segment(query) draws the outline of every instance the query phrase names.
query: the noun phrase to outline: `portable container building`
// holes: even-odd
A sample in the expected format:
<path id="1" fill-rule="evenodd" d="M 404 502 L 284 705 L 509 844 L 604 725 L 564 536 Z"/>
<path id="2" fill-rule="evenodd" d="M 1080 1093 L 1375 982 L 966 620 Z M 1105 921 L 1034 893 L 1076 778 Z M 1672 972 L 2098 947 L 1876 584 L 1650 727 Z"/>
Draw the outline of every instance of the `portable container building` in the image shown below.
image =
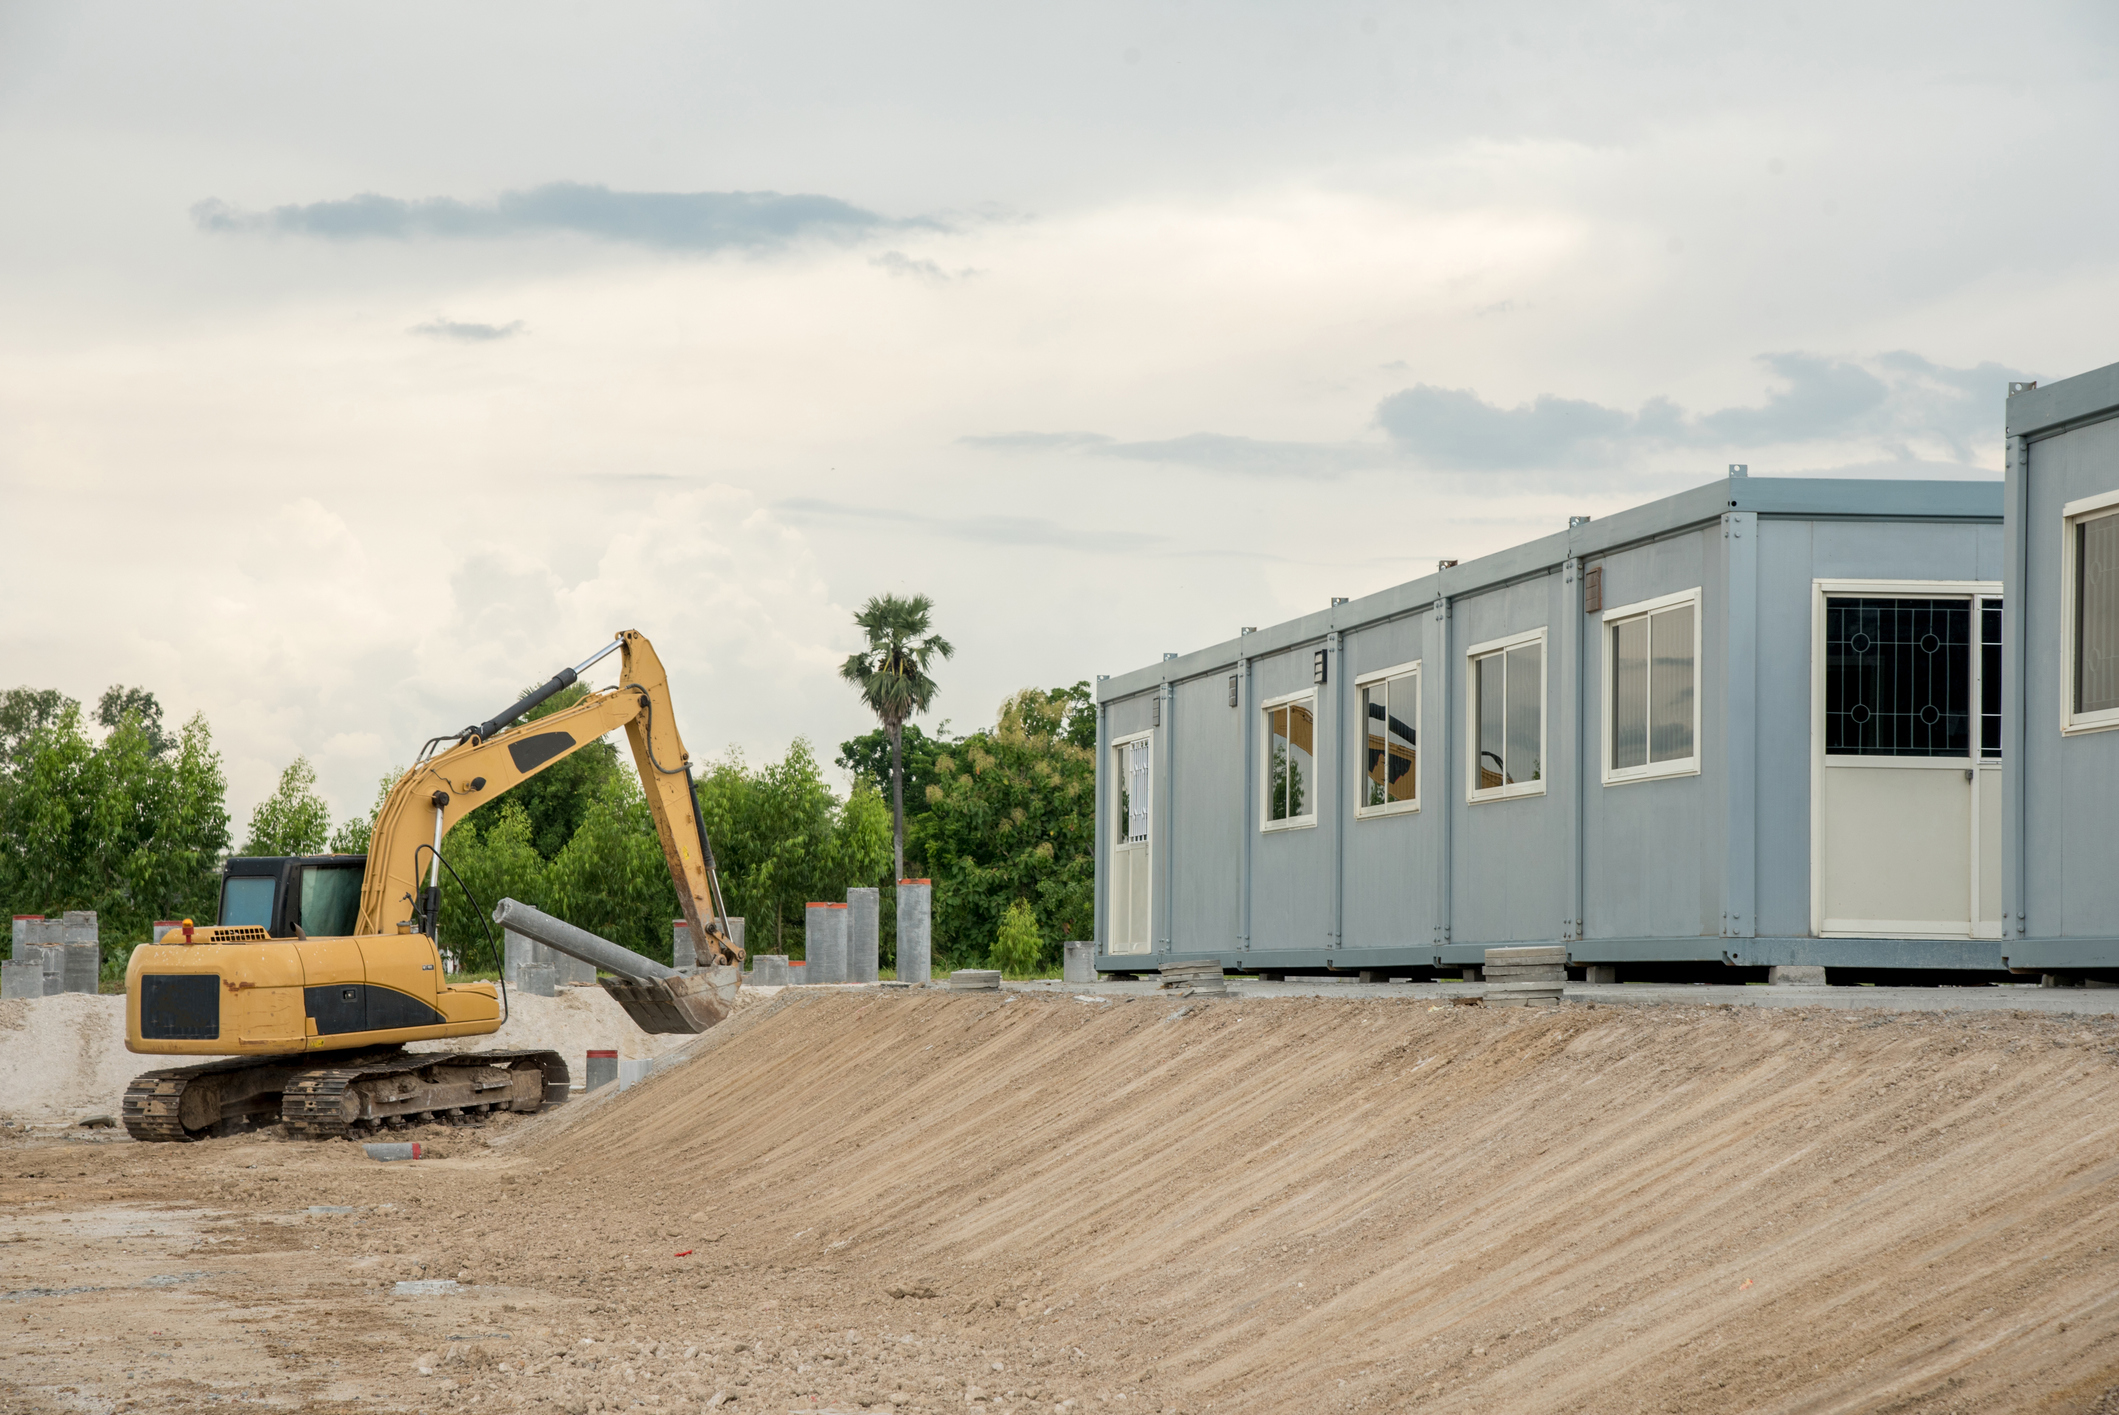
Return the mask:
<path id="1" fill-rule="evenodd" d="M 2006 751 L 2009 767 L 2004 829 L 2008 960 L 2014 969 L 2119 981 L 2119 837 L 2113 830 L 2112 802 L 2119 799 L 2119 604 L 2119 364 L 2047 385 L 2013 384 L 2007 406 L 2006 577 L 2008 584 Z"/>
<path id="2" fill-rule="evenodd" d="M 1241 970 L 1340 969 L 1406 974 L 1478 963 L 1488 945 L 1564 943 L 1574 965 L 1616 965 L 1620 977 L 1815 964 L 1876 975 L 2001 970 L 1999 647 L 2003 493 L 2000 482 L 1752 478 L 1733 467 L 1729 478 L 1597 520 L 1276 626 L 1098 682 L 1097 968 L 1108 974 L 1213 958 Z"/>

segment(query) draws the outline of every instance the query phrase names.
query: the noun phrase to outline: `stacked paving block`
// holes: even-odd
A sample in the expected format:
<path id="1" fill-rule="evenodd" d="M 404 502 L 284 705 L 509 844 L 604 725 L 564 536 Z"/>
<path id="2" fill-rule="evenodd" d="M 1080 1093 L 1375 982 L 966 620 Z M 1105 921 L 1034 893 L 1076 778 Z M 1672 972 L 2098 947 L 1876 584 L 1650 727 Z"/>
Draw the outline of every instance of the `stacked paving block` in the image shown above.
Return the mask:
<path id="1" fill-rule="evenodd" d="M 1183 995 L 1204 994 L 1226 994 L 1227 990 L 1224 970 L 1220 962 L 1184 962 L 1163 964 L 1159 969 L 1162 989 L 1178 991 Z"/>
<path id="2" fill-rule="evenodd" d="M 950 976 L 949 987 L 956 991 L 997 991 L 1001 988 L 1002 972 L 995 970 L 964 969 L 953 972 Z"/>
<path id="3" fill-rule="evenodd" d="M 1486 949 L 1484 955 L 1485 1002 L 1490 1006 L 1559 1006 L 1566 979 L 1567 949 L 1562 946 L 1522 946 Z"/>
<path id="4" fill-rule="evenodd" d="M 13 916 L 11 934 L 12 958 L 0 968 L 0 995 L 8 998 L 49 996 L 64 992 L 95 993 L 99 990 L 101 962 L 97 915 L 94 911 L 69 911 L 59 920 L 27 915 Z"/>

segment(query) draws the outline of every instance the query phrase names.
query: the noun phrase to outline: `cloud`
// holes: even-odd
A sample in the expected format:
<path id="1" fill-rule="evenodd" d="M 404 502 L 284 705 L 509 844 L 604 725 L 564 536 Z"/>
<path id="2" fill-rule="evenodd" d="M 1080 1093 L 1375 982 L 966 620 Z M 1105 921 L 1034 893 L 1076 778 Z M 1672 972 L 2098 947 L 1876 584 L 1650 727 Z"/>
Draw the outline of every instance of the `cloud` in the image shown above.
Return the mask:
<path id="1" fill-rule="evenodd" d="M 1762 404 L 1689 413 L 1664 397 L 1652 398 L 1633 412 L 1547 394 L 1511 408 L 1488 403 L 1471 390 L 1418 385 L 1387 397 L 1377 407 L 1377 422 L 1401 450 L 1422 465 L 1438 469 L 1483 470 L 1609 465 L 1644 452 L 1669 449 L 1764 448 L 1833 441 L 1865 441 L 1897 459 L 1913 459 L 1938 446 L 1960 463 L 1974 455 L 1974 443 L 1993 433 L 2007 382 L 2026 376 L 1994 363 L 1952 370 L 1902 350 L 1858 362 L 1798 352 L 1764 354 L 1759 359 L 1779 382 Z"/>
<path id="2" fill-rule="evenodd" d="M 1104 528 L 1084 531 L 1043 518 L 999 515 L 945 517 L 887 508 L 863 507 L 809 498 L 791 498 L 776 503 L 773 510 L 802 519 L 879 521 L 920 527 L 949 538 L 985 545 L 1059 548 L 1074 551 L 1110 552 L 1144 549 L 1167 540 L 1163 536 Z"/>
<path id="3" fill-rule="evenodd" d="M 1105 435 L 1086 432 L 1044 432 L 1020 431 L 1004 434 L 963 436 L 956 440 L 960 445 L 1001 450 L 1035 451 L 1040 450 L 1078 450 L 1110 443 L 1114 440 Z"/>
<path id="4" fill-rule="evenodd" d="M 417 335 L 463 342 L 490 342 L 511 338 L 523 332 L 525 328 L 523 321 L 517 320 L 504 325 L 454 321 L 443 316 L 426 323 L 414 326 L 408 332 Z"/>
<path id="5" fill-rule="evenodd" d="M 1097 455 L 1140 461 L 1166 463 L 1247 476 L 1317 478 L 1337 477 L 1353 470 L 1389 464 L 1397 459 L 1389 447 L 1272 441 L 1210 433 L 1197 433 L 1161 441 L 1115 442 L 1093 448 Z"/>
<path id="6" fill-rule="evenodd" d="M 1374 416 L 1388 443 L 1270 441 L 1217 433 L 1196 433 L 1166 440 L 1124 442 L 1093 432 L 1023 432 L 958 438 L 961 445 L 1005 451 L 1061 451 L 1189 467 L 1240 476 L 1324 479 L 1359 471 L 1409 466 L 1440 471 L 1570 471 L 1621 466 L 1653 452 L 1764 449 L 1823 443 L 1860 443 L 1879 461 L 1964 467 L 1998 424 L 1997 406 L 2008 383 L 2029 376 L 1994 362 L 1957 370 L 1901 350 L 1854 361 L 1792 351 L 1758 356 L 1778 383 L 1761 404 L 1691 413 L 1661 395 L 1630 411 L 1548 393 L 1510 408 L 1488 402 L 1474 390 L 1418 384 L 1381 399 Z"/>
<path id="7" fill-rule="evenodd" d="M 910 257 L 897 250 L 890 250 L 870 259 L 870 264 L 884 270 L 894 277 L 913 278 L 935 283 L 944 283 L 973 277 L 981 272 L 973 268 L 966 267 L 953 272 L 947 271 L 930 259 Z"/>
<path id="8" fill-rule="evenodd" d="M 560 182 L 501 194 L 491 202 L 469 202 L 447 197 L 409 200 L 368 193 L 342 199 L 245 211 L 218 199 L 201 200 L 190 209 L 196 227 L 213 234 L 266 234 L 334 240 L 500 239 L 564 233 L 673 251 L 774 250 L 806 238 L 848 241 L 893 229 L 941 229 L 931 220 L 896 221 L 828 196 L 769 192 L 622 192 L 600 185 Z"/>

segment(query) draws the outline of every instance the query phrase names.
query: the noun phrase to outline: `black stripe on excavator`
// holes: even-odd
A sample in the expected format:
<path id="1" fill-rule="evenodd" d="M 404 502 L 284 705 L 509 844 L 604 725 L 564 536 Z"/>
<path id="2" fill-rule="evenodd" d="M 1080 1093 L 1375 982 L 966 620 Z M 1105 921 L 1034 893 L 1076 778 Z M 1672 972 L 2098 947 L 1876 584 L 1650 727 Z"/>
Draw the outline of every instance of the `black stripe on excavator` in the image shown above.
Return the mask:
<path id="1" fill-rule="evenodd" d="M 215 1040 L 219 1038 L 221 978 L 216 974 L 145 975 L 141 978 L 141 1037 L 148 1040 Z"/>
<path id="2" fill-rule="evenodd" d="M 537 734 L 509 743 L 509 752 L 517 771 L 528 773 L 575 745 L 575 739 L 569 733 L 556 731 Z"/>
<path id="3" fill-rule="evenodd" d="M 344 983 L 304 988 L 306 1014 L 316 1022 L 318 1036 L 437 1025 L 447 1020 L 437 1010 L 413 997 L 383 986 L 360 983 Z"/>

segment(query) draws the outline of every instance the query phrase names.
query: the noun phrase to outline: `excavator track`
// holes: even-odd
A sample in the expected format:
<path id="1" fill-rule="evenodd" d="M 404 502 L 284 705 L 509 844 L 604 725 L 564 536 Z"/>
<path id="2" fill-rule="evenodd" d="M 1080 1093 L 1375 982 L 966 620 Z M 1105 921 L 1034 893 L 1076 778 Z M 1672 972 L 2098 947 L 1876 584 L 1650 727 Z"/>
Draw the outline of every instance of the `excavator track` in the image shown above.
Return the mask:
<path id="1" fill-rule="evenodd" d="M 122 1110 L 124 1125 L 133 1139 L 150 1142 L 189 1142 L 259 1124 L 284 1123 L 290 1135 L 315 1138 L 354 1137 L 428 1118 L 447 1124 L 476 1123 L 485 1113 L 503 1109 L 530 1113 L 568 1099 L 571 1076 L 565 1060 L 556 1052 L 411 1053 L 387 1048 L 333 1058 L 335 1065 L 319 1067 L 301 1057 L 242 1058 L 142 1073 L 126 1090 Z"/>
<path id="2" fill-rule="evenodd" d="M 354 1138 L 417 1120 L 433 1120 L 446 1124 L 477 1123 L 484 1114 L 499 1110 L 533 1112 L 566 1099 L 571 1083 L 569 1068 L 558 1053 L 546 1051 L 398 1054 L 389 1058 L 306 1070 L 291 1079 L 284 1092 L 279 1115 L 291 1136 L 314 1138 Z"/>

